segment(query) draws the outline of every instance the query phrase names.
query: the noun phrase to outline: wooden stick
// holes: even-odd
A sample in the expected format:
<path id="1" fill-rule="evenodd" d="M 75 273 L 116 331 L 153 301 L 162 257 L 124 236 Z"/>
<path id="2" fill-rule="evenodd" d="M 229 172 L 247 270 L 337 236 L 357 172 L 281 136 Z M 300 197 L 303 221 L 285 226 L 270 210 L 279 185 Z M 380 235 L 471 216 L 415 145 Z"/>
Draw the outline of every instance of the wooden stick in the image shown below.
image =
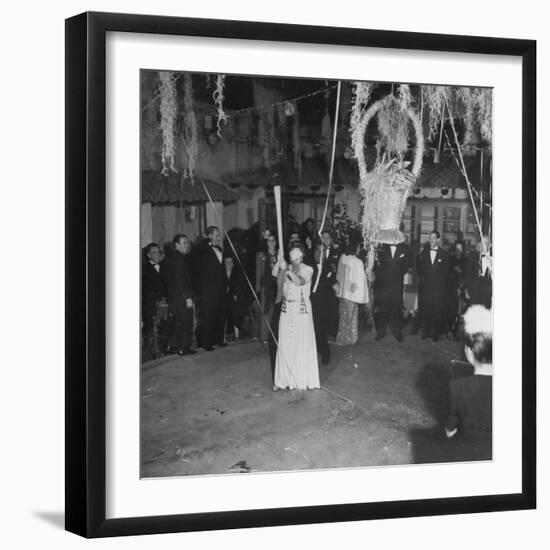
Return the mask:
<path id="1" fill-rule="evenodd" d="M 274 187 L 274 193 L 276 210 L 277 230 L 279 244 L 278 251 L 278 255 L 279 259 L 283 258 L 284 256 L 283 229 L 282 226 L 282 215 L 281 192 L 281 188 L 279 184 Z"/>

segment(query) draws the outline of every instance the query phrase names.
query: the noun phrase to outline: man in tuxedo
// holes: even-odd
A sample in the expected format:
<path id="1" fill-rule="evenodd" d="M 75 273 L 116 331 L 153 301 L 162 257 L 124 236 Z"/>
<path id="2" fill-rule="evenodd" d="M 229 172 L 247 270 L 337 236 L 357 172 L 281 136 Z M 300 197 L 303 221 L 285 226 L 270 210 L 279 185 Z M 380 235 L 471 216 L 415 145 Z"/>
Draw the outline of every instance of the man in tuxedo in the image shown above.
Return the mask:
<path id="1" fill-rule="evenodd" d="M 144 335 L 150 333 L 153 328 L 153 319 L 156 313 L 156 305 L 166 294 L 165 284 L 162 275 L 163 267 L 161 264 L 161 258 L 160 249 L 157 243 L 150 243 L 145 249 L 145 260 L 142 265 L 142 325 Z"/>
<path id="2" fill-rule="evenodd" d="M 323 309 L 324 309 L 323 316 L 327 334 L 328 336 L 335 337 L 338 331 L 339 317 L 339 302 L 334 287 L 336 280 L 336 275 L 340 254 L 334 244 L 334 240 L 332 234 L 329 230 L 324 230 L 321 234 L 321 241 L 322 245 L 321 252 L 323 256 L 323 264 L 321 280 L 330 282 L 322 292 L 324 296 Z"/>
<path id="3" fill-rule="evenodd" d="M 398 342 L 402 342 L 403 282 L 404 276 L 411 267 L 411 255 L 409 246 L 403 242 L 395 245 L 389 244 L 383 244 L 377 248 L 374 269 L 375 278 L 374 285 L 374 304 L 376 333 L 375 340 L 380 340 L 385 337 L 387 327 L 389 322 L 393 334 Z"/>
<path id="4" fill-rule="evenodd" d="M 331 306 L 332 299 L 335 294 L 334 287 L 336 283 L 337 261 L 337 256 L 330 256 L 323 261 L 323 265 L 320 264 L 322 254 L 327 250 L 323 244 L 318 244 L 315 249 L 312 284 L 311 302 L 317 350 L 321 357 L 322 364 L 328 364 L 331 358 L 330 347 L 328 341 L 328 332 L 334 320 L 334 312 Z M 316 289 L 314 290 L 319 268 L 321 268 L 321 273 L 318 284 Z"/>
<path id="5" fill-rule="evenodd" d="M 212 351 L 214 345 L 225 346 L 224 337 L 224 312 L 226 281 L 226 274 L 223 259 L 223 239 L 222 234 L 218 227 L 211 226 L 206 229 L 207 239 L 198 245 L 196 249 L 194 264 L 194 271 L 196 288 L 198 295 L 198 319 L 197 340 L 200 347 L 207 351 Z"/>
<path id="6" fill-rule="evenodd" d="M 197 353 L 191 349 L 193 330 L 193 295 L 191 275 L 191 267 L 189 259 L 190 242 L 187 236 L 183 234 L 176 234 L 173 239 L 173 249 L 164 262 L 163 275 L 167 291 L 169 309 L 173 317 L 172 327 L 168 343 L 168 352 L 176 352 L 181 356 Z"/>
<path id="7" fill-rule="evenodd" d="M 422 304 L 422 338 L 432 337 L 434 341 L 438 340 L 444 329 L 449 272 L 449 257 L 447 252 L 440 247 L 440 235 L 438 231 L 431 231 L 429 239 L 429 245 L 424 248 L 418 257 L 417 266 L 418 275 L 423 289 Z"/>
<path id="8" fill-rule="evenodd" d="M 480 241 L 476 247 L 476 251 L 470 256 L 465 276 L 466 298 L 470 301 L 470 305 L 479 304 L 489 309 L 492 307 L 492 267 L 491 244 L 489 237 L 485 235 L 483 238 L 484 244 Z"/>

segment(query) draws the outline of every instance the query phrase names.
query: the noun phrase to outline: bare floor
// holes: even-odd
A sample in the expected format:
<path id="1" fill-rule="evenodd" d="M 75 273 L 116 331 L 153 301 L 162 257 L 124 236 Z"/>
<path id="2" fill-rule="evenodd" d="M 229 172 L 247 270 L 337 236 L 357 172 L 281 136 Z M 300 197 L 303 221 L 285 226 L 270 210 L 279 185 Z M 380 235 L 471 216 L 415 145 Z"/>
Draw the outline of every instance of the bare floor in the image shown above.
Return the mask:
<path id="1" fill-rule="evenodd" d="M 190 358 L 173 356 L 143 366 L 141 404 L 141 476 L 146 477 L 238 473 L 256 471 L 282 471 L 435 462 L 443 460 L 441 433 L 446 407 L 446 390 L 449 377 L 465 366 L 450 360 L 461 360 L 460 344 L 447 340 L 436 343 L 408 335 L 403 343 L 397 343 L 391 335 L 376 343 L 371 334 L 365 334 L 357 345 L 350 347 L 331 346 L 333 357 L 330 365 L 321 367 L 321 390 L 305 391 L 272 391 L 271 368 L 267 351 L 259 341 L 236 344 L 210 352 L 200 352 Z"/>

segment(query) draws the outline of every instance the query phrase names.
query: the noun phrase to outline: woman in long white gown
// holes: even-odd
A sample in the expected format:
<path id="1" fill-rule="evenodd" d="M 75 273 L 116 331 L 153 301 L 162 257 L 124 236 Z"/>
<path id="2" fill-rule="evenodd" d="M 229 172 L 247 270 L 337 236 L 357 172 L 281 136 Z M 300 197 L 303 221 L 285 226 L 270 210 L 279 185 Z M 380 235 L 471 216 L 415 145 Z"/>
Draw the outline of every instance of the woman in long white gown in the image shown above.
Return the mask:
<path id="1" fill-rule="evenodd" d="M 281 276 L 280 269 L 284 272 L 283 292 L 278 337 L 278 345 L 275 368 L 274 389 L 315 389 L 320 387 L 317 353 L 310 297 L 311 283 L 314 269 L 303 263 L 303 252 L 300 247 L 295 247 L 290 250 L 290 267 L 282 258 L 275 267 L 272 274 Z"/>

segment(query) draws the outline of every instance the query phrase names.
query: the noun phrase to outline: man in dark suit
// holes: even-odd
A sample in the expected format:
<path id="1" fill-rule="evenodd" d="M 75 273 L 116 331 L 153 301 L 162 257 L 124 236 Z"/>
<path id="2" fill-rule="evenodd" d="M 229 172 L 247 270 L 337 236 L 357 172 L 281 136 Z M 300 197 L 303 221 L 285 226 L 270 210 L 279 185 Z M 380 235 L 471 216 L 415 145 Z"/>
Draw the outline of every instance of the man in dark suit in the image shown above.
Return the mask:
<path id="1" fill-rule="evenodd" d="M 338 250 L 335 246 L 332 234 L 329 230 L 324 230 L 321 235 L 323 262 L 323 267 L 322 280 L 330 279 L 331 284 L 327 286 L 323 294 L 325 301 L 323 306 L 324 310 L 324 321 L 326 325 L 327 334 L 332 337 L 335 337 L 338 331 L 339 317 L 339 301 L 333 287 L 336 282 L 336 275 L 340 254 Z"/>
<path id="2" fill-rule="evenodd" d="M 482 305 L 489 309 L 492 307 L 492 267 L 491 246 L 490 240 L 488 236 L 483 236 L 483 243 L 479 242 L 476 247 L 476 251 L 470 256 L 465 277 L 466 297 L 469 301 L 471 305 L 478 304 Z"/>
<path id="3" fill-rule="evenodd" d="M 411 267 L 411 255 L 409 246 L 403 242 L 395 245 L 383 244 L 377 248 L 374 269 L 375 278 L 374 285 L 374 304 L 376 335 L 375 340 L 380 340 L 385 337 L 387 327 L 389 322 L 393 334 L 398 342 L 402 342 L 403 282 L 404 276 Z"/>
<path id="4" fill-rule="evenodd" d="M 176 234 L 173 239 L 173 250 L 167 257 L 164 263 L 163 275 L 167 291 L 167 297 L 170 311 L 173 317 L 172 328 L 168 342 L 168 352 L 176 351 L 181 356 L 197 353 L 191 349 L 193 330 L 193 293 L 191 281 L 191 268 L 188 256 L 190 245 L 188 237 L 183 234 Z"/>
<path id="5" fill-rule="evenodd" d="M 243 288 L 244 284 L 241 267 L 235 265 L 235 261 L 232 254 L 226 253 L 224 256 L 224 263 L 225 277 L 224 320 L 225 334 L 233 334 L 234 338 L 238 340 L 242 324 L 242 320 L 244 312 Z"/>
<path id="6" fill-rule="evenodd" d="M 321 268 L 321 273 L 318 284 L 316 289 L 315 289 L 321 258 L 327 248 L 322 244 L 318 244 L 315 250 L 314 263 L 312 266 L 314 270 L 312 281 L 311 298 L 314 327 L 316 339 L 317 350 L 321 357 L 322 364 L 328 364 L 331 358 L 330 347 L 328 341 L 328 334 L 334 320 L 334 313 L 331 302 L 335 293 L 334 286 L 336 283 L 336 277 L 338 257 L 335 254 L 325 259 Z"/>
<path id="7" fill-rule="evenodd" d="M 431 231 L 429 239 L 429 245 L 424 248 L 418 257 L 417 266 L 418 275 L 423 289 L 422 304 L 422 338 L 432 337 L 433 341 L 437 341 L 444 329 L 446 306 L 446 299 L 450 266 L 448 253 L 440 247 L 440 235 L 438 231 Z"/>
<path id="8" fill-rule="evenodd" d="M 150 333 L 153 329 L 153 319 L 156 313 L 156 304 L 164 297 L 166 297 L 166 291 L 164 281 L 162 276 L 163 268 L 161 261 L 160 249 L 157 243 L 150 243 L 145 249 L 145 260 L 142 265 L 142 323 L 144 335 Z"/>
<path id="9" fill-rule="evenodd" d="M 200 347 L 207 351 L 212 351 L 214 345 L 225 346 L 224 337 L 224 313 L 226 281 L 226 275 L 223 260 L 223 240 L 221 231 L 216 226 L 209 226 L 206 231 L 207 238 L 197 246 L 194 256 L 194 271 L 196 288 L 198 295 L 198 319 L 197 340 Z"/>

